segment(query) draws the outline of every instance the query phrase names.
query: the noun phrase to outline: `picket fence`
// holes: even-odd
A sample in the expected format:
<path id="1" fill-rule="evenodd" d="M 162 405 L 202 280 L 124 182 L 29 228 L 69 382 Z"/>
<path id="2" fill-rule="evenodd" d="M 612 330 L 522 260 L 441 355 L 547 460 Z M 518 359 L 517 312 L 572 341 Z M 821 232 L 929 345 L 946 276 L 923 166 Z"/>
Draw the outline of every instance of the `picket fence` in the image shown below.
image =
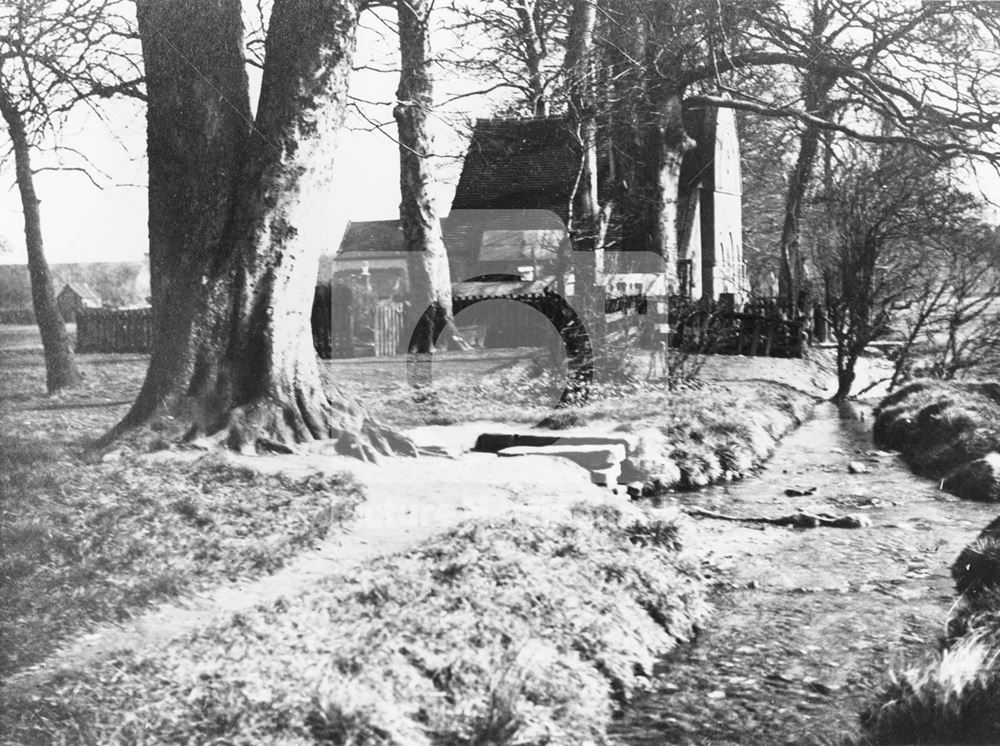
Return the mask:
<path id="1" fill-rule="evenodd" d="M 79 309 L 76 315 L 76 353 L 149 353 L 152 345 L 152 312 L 150 308 L 137 309 Z"/>
<path id="2" fill-rule="evenodd" d="M 668 305 L 671 346 L 699 347 L 709 353 L 780 357 L 800 357 L 808 340 L 823 340 L 825 332 L 822 313 L 791 318 L 774 299 L 759 299 L 740 307 L 725 302 L 695 303 L 672 297 Z M 352 304 L 350 296 L 340 297 L 336 288 L 321 284 L 316 290 L 311 319 L 314 346 L 321 358 L 397 355 L 408 344 L 405 306 L 401 301 L 369 299 L 361 305 Z M 132 309 L 81 309 L 77 315 L 76 351 L 80 353 L 149 353 L 152 342 L 152 313 L 150 308 Z M 528 307 L 557 323 L 561 312 L 553 297 L 547 295 L 524 299 L 524 314 L 513 313 L 509 307 L 497 311 L 485 305 L 483 315 L 475 315 L 466 322 L 475 325 L 479 343 L 494 347 L 542 344 L 548 324 Z M 642 341 L 651 341 L 656 320 L 646 312 L 658 299 L 648 296 L 635 295 L 609 298 L 606 308 L 609 330 L 630 329 L 638 332 Z M 456 302 L 456 312 L 472 306 L 471 302 Z"/>

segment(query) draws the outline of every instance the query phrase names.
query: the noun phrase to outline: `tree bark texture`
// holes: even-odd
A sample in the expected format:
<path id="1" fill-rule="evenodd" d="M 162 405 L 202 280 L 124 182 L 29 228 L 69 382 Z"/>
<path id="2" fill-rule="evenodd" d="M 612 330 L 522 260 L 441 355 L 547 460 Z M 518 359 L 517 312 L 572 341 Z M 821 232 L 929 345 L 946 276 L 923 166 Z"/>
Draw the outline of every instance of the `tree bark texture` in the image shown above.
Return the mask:
<path id="1" fill-rule="evenodd" d="M 797 302 L 797 298 L 802 282 L 802 261 L 800 245 L 800 226 L 805 197 L 810 183 L 818 147 L 819 129 L 808 125 L 800 137 L 800 145 L 796 163 L 790 174 L 785 206 L 783 224 L 779 247 L 779 295 L 788 301 Z"/>
<path id="2" fill-rule="evenodd" d="M 679 292 L 677 271 L 679 258 L 678 235 L 678 204 L 681 170 L 684 154 L 694 146 L 694 141 L 689 137 L 684 128 L 682 103 L 682 91 L 669 88 L 660 96 L 655 109 L 657 116 L 658 154 L 656 192 L 657 196 L 655 230 L 657 252 L 663 257 L 667 276 L 667 285 L 671 294 Z"/>
<path id="3" fill-rule="evenodd" d="M 515 9 L 520 25 L 520 33 L 524 48 L 524 58 L 528 73 L 529 98 L 534 116 L 543 117 L 548 115 L 548 103 L 543 65 L 547 54 L 545 39 L 541 37 L 537 0 L 518 0 Z"/>
<path id="4" fill-rule="evenodd" d="M 430 72 L 431 59 L 429 17 L 432 4 L 429 0 L 397 0 L 401 70 L 394 113 L 398 131 L 400 166 L 400 217 L 410 273 L 411 325 L 412 332 L 408 347 L 411 354 L 431 354 L 438 336 L 444 331 L 462 346 L 453 324 L 450 270 L 439 217 L 432 194 L 435 178 L 431 157 L 433 138 L 430 126 L 430 115 L 433 105 L 433 82 Z"/>
<path id="5" fill-rule="evenodd" d="M 237 450 L 286 449 L 292 443 L 333 437 L 340 452 L 367 458 L 411 446 L 371 421 L 363 410 L 337 392 L 329 393 L 323 384 L 309 326 L 320 250 L 327 237 L 308 230 L 317 211 L 327 209 L 336 135 L 343 120 L 358 11 L 353 1 L 276 0 L 265 45 L 264 70 L 256 116 L 252 118 L 243 55 L 243 35 L 240 0 L 137 0 L 148 95 L 149 220 L 154 339 L 150 368 L 139 396 L 127 416 L 104 440 L 145 423 L 183 423 L 189 438 L 215 435 Z"/>
<path id="6" fill-rule="evenodd" d="M 53 281 L 45 255 L 41 228 L 40 203 L 34 188 L 34 182 L 30 159 L 30 147 L 23 119 L 6 90 L 0 87 L 0 111 L 7 126 L 14 152 L 16 177 L 23 210 L 25 239 L 34 312 L 42 340 L 46 370 L 46 387 L 50 395 L 79 384 L 80 377 L 63 319 L 58 308 Z"/>
<path id="7" fill-rule="evenodd" d="M 575 131 L 579 144 L 580 161 L 569 208 L 569 233 L 571 238 L 575 296 L 578 308 L 583 312 L 582 325 L 567 336 L 567 351 L 574 374 L 575 386 L 586 398 L 586 391 L 593 374 L 594 356 L 600 357 L 604 331 L 603 250 L 599 238 L 606 232 L 601 224 L 602 214 L 599 205 L 597 147 L 598 132 L 594 83 L 594 39 L 597 11 L 595 0 L 574 0 L 571 10 L 564 67 L 568 82 L 569 96 L 568 124 Z"/>
<path id="8" fill-rule="evenodd" d="M 785 213 L 779 247 L 779 295 L 794 305 L 799 304 L 799 295 L 803 288 L 804 262 L 800 245 L 802 217 L 806 196 L 810 187 L 822 132 L 816 125 L 807 125 L 799 137 L 799 151 L 795 165 L 790 174 L 785 206 Z M 828 98 L 836 79 L 819 76 L 811 72 L 807 74 L 802 87 L 805 105 L 808 111 L 824 117 L 829 116 Z"/>

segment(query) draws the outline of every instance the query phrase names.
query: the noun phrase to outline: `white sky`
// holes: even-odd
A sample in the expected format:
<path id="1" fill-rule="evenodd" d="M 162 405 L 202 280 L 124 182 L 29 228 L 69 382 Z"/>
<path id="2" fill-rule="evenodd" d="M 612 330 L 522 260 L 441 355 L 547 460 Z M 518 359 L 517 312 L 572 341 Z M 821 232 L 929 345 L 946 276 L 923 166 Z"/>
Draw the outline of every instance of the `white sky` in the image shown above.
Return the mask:
<path id="1" fill-rule="evenodd" d="M 104 176 L 94 170 L 95 177 L 105 188 L 96 188 L 85 175 L 69 171 L 46 171 L 36 175 L 36 189 L 40 199 L 46 252 L 49 262 L 141 260 L 147 249 L 145 135 L 144 109 L 135 102 L 121 101 L 106 104 L 107 123 L 82 110 L 73 116 L 61 135 L 62 143 L 85 153 Z M 346 220 L 392 219 L 398 216 L 398 150 L 386 133 L 350 130 L 342 132 L 331 209 L 319 217 L 321 234 L 329 237 L 328 249 L 337 247 Z M 25 261 L 21 207 L 11 160 L 0 167 L 0 237 L 14 249 L 12 254 L 0 257 L 0 263 Z M 359 70 L 352 82 L 352 94 L 369 100 L 392 101 L 397 76 Z M 385 63 L 388 42 L 376 33 L 377 21 L 359 35 L 358 59 Z M 438 197 L 442 214 L 447 212 L 461 162 L 451 158 L 438 164 L 441 184 Z M 464 138 L 445 121 L 439 121 L 437 151 L 458 154 L 464 149 Z M 466 98 L 453 108 L 458 118 L 488 115 L 492 102 L 481 96 Z M 996 202 L 1000 202 L 1000 177 L 990 169 L 980 169 L 980 188 Z M 438 99 L 476 87 L 467 81 L 438 82 Z M 394 132 L 390 106 L 377 111 L 379 121 L 389 122 L 388 133 Z M 54 164 L 53 157 L 35 154 L 35 167 Z M 993 207 L 991 220 L 1000 223 L 1000 208 Z M 66 163 L 80 165 L 69 156 Z M 365 124 L 355 117 L 354 125 Z M 438 45 L 455 42 L 438 40 Z"/>
<path id="2" fill-rule="evenodd" d="M 105 104 L 107 123 L 85 110 L 74 113 L 60 136 L 61 145 L 84 152 L 96 168 L 90 170 L 102 188 L 95 187 L 84 174 L 71 171 L 44 171 L 36 175 L 35 188 L 41 201 L 42 227 L 47 259 L 52 262 L 141 260 L 147 250 L 145 134 L 145 112 L 138 102 L 115 101 Z M 336 176 L 332 209 L 317 217 L 332 249 L 339 245 L 345 221 L 398 218 L 398 151 L 395 142 L 379 131 L 344 130 L 335 164 Z M 0 166 L 0 236 L 14 251 L 0 258 L 0 263 L 23 263 L 25 259 L 22 211 L 11 158 Z M 392 101 L 398 76 L 358 70 L 352 81 L 352 94 L 369 100 Z M 446 213 L 458 174 L 456 159 L 440 163 L 441 179 L 438 201 Z M 372 32 L 363 29 L 359 35 L 358 61 L 382 58 L 387 43 Z M 464 148 L 463 137 L 440 121 L 437 150 L 459 154 Z M 482 97 L 473 97 L 462 101 L 464 112 L 470 116 L 487 116 L 491 105 Z M 33 153 L 33 167 L 56 165 L 57 159 L 51 154 Z M 389 121 L 388 134 L 395 132 L 390 107 L 381 107 L 379 121 Z M 442 82 L 438 87 L 442 98 L 456 89 Z M 68 154 L 63 159 L 67 165 L 81 165 L 79 160 Z M 358 127 L 369 127 L 356 117 L 350 122 Z"/>

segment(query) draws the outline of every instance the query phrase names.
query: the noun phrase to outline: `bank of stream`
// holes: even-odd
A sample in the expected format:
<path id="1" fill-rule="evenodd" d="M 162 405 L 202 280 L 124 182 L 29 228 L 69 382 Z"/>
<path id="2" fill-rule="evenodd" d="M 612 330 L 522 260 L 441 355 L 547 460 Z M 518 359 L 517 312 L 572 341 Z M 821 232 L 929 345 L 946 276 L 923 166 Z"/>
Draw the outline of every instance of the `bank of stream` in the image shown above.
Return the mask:
<path id="1" fill-rule="evenodd" d="M 885 672 L 902 663 L 919 661 L 932 647 L 955 596 L 949 569 L 956 556 L 997 513 L 995 506 L 964 502 L 937 489 L 937 484 L 913 475 L 897 455 L 875 450 L 870 437 L 871 412 L 864 405 L 841 409 L 822 402 L 803 426 L 787 436 L 758 477 L 677 497 L 679 503 L 736 515 L 780 516 L 797 511 L 865 514 L 873 525 L 857 530 L 823 528 L 802 530 L 698 518 L 705 570 L 714 577 L 716 610 L 696 641 L 662 661 L 652 690 L 636 700 L 612 731 L 622 744 L 774 745 L 839 743 L 858 734 L 858 714 Z M 850 473 L 850 462 L 864 464 L 864 473 Z M 786 497 L 787 488 L 813 494 Z"/>

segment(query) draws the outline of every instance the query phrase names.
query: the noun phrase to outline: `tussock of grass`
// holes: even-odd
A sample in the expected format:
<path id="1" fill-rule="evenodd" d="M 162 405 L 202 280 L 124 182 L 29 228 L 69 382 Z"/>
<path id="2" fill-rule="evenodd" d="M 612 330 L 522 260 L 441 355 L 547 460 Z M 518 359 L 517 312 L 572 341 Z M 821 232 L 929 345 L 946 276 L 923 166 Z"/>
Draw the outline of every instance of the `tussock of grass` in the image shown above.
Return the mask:
<path id="1" fill-rule="evenodd" d="M 982 531 L 975 541 L 964 549 L 952 567 L 952 575 L 960 594 L 976 594 L 984 590 L 993 589 L 1000 591 L 1000 518 L 997 518 Z"/>
<path id="2" fill-rule="evenodd" d="M 943 481 L 942 485 L 945 490 L 968 499 L 984 502 L 1000 502 L 1000 453 L 993 452 L 983 457 L 962 465 L 949 473 Z"/>
<path id="3" fill-rule="evenodd" d="M 661 488 L 698 489 L 724 479 L 740 478 L 769 458 L 780 438 L 806 418 L 814 402 L 811 398 L 789 387 L 760 382 L 752 389 L 735 386 L 707 385 L 695 391 L 677 393 L 656 419 L 643 420 L 651 426 L 637 431 L 638 450 L 632 460 L 635 467 L 649 476 L 649 491 L 656 492 Z"/>
<path id="4" fill-rule="evenodd" d="M 861 715 L 866 742 L 878 744 L 975 744 L 1000 743 L 1000 521 L 998 517 L 960 555 L 951 569 L 960 595 L 953 607 L 947 624 L 949 636 L 942 651 L 928 663 L 905 672 L 892 674 L 877 695 L 874 704 Z"/>
<path id="5" fill-rule="evenodd" d="M 383 559 L 349 576 L 319 583 L 314 591 L 243 615 L 146 658 L 110 662 L 52 685 L 33 702 L 11 701 L 4 731 L 12 741 L 35 728 L 50 742 L 79 739 L 85 731 L 99 743 L 173 742 L 396 744 L 600 744 L 614 709 L 643 687 L 657 657 L 691 635 L 705 612 L 697 570 L 677 551 L 680 538 L 674 519 L 649 519 L 608 506 L 587 506 L 560 520 L 522 519 L 467 523 L 404 554 Z"/>
<path id="6" fill-rule="evenodd" d="M 316 477 L 300 481 L 265 476 L 233 466 L 215 456 L 188 463 L 151 463 L 129 459 L 115 464 L 84 464 L 68 460 L 45 462 L 22 457 L 13 442 L 10 450 L 4 443 L 0 475 L 4 551 L 0 563 L 0 636 L 4 641 L 0 655 L 0 671 L 9 672 L 37 661 L 58 641 L 89 623 L 120 620 L 153 602 L 183 592 L 202 582 L 256 575 L 278 569 L 291 554 L 311 545 L 350 516 L 361 495 L 349 477 Z"/>
<path id="7" fill-rule="evenodd" d="M 876 445 L 899 450 L 915 471 L 940 478 L 960 466 L 994 451 L 1000 451 L 1000 401 L 997 397 L 998 384 L 989 383 L 969 383 L 921 382 L 904 387 L 882 401 L 877 409 L 873 435 Z"/>
<path id="8" fill-rule="evenodd" d="M 879 697 L 879 703 L 862 715 L 862 722 L 868 741 L 878 744 L 987 744 L 1000 742 L 1000 629 L 979 629 L 963 638 L 925 667 L 894 676 Z"/>

